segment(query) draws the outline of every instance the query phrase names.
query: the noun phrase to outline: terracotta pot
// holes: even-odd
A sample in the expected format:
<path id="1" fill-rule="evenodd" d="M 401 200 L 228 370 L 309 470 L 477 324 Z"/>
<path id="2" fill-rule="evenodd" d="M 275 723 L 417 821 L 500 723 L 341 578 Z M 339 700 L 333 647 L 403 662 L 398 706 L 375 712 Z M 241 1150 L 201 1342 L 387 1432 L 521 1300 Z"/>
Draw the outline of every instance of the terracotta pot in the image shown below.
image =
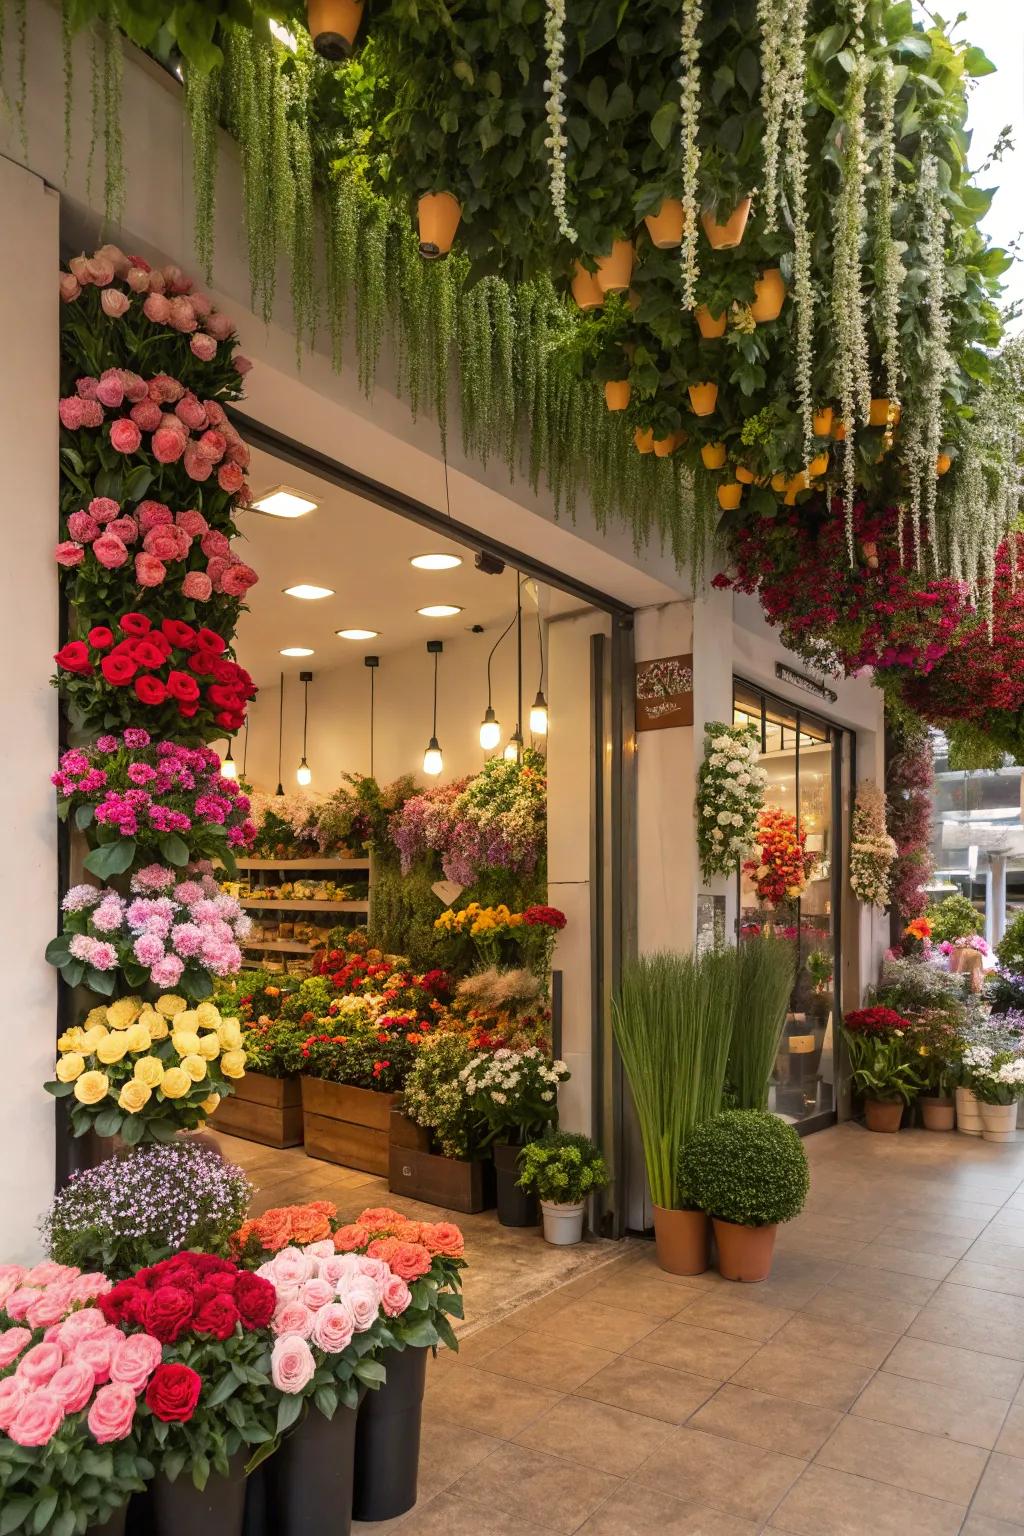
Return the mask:
<path id="1" fill-rule="evenodd" d="M 711 381 L 688 385 L 688 392 L 692 408 L 695 414 L 699 416 L 706 416 L 713 413 L 716 406 L 719 386 Z"/>
<path id="2" fill-rule="evenodd" d="M 686 1275 L 704 1273 L 710 1265 L 710 1225 L 707 1215 L 700 1211 L 671 1209 L 653 1205 L 656 1251 L 659 1266 L 668 1273 Z"/>
<path id="3" fill-rule="evenodd" d="M 677 446 L 677 436 L 674 432 L 662 438 L 655 438 L 653 442 L 653 450 L 656 457 L 663 458 L 671 455 Z"/>
<path id="4" fill-rule="evenodd" d="M 634 249 L 631 241 L 624 239 L 615 240 L 610 253 L 597 258 L 597 266 L 596 279 L 602 294 L 626 292 L 630 287 L 634 258 Z"/>
<path id="5" fill-rule="evenodd" d="M 656 214 L 647 215 L 644 220 L 652 244 L 659 249 L 668 249 L 681 245 L 685 226 L 685 211 L 682 203 L 679 199 L 665 198 Z"/>
<path id="6" fill-rule="evenodd" d="M 743 489 L 741 484 L 734 482 L 718 485 L 717 492 L 717 498 L 720 506 L 725 510 L 734 510 L 739 507 L 742 499 Z"/>
<path id="7" fill-rule="evenodd" d="M 419 244 L 420 254 L 428 259 L 436 259 L 449 253 L 461 218 L 461 204 L 450 192 L 428 193 L 420 197 L 418 205 Z"/>
<path id="8" fill-rule="evenodd" d="M 777 492 L 784 492 L 787 488 L 789 481 L 789 477 L 783 472 L 780 471 L 773 474 L 770 481 L 771 488 Z"/>
<path id="9" fill-rule="evenodd" d="M 607 381 L 604 386 L 604 394 L 606 406 L 609 411 L 621 411 L 627 408 L 630 400 L 631 388 L 629 380 Z"/>
<path id="10" fill-rule="evenodd" d="M 827 452 L 823 452 L 812 459 L 807 466 L 807 472 L 813 478 L 817 478 L 822 476 L 827 472 L 829 463 L 829 456 Z"/>
<path id="11" fill-rule="evenodd" d="M 634 432 L 634 445 L 641 454 L 648 454 L 654 451 L 654 440 L 653 429 L 642 429 L 638 427 Z"/>
<path id="12" fill-rule="evenodd" d="M 957 1131 L 972 1136 L 981 1136 L 983 1129 L 980 1104 L 973 1092 L 965 1087 L 958 1087 L 955 1091 L 956 1119 Z"/>
<path id="13" fill-rule="evenodd" d="M 744 465 L 738 465 L 735 470 L 735 477 L 738 482 L 745 485 L 754 483 L 755 477 L 752 471 Z"/>
<path id="14" fill-rule="evenodd" d="M 734 248 L 742 242 L 751 206 L 751 200 L 749 195 L 740 201 L 724 224 L 718 223 L 711 211 L 702 214 L 702 224 L 709 243 L 715 249 L 727 249 Z"/>
<path id="15" fill-rule="evenodd" d="M 846 437 L 846 427 L 844 422 L 838 421 L 832 426 L 832 436 L 835 441 L 845 441 Z"/>
<path id="16" fill-rule="evenodd" d="M 921 1096 L 919 1101 L 921 1108 L 923 1125 L 926 1130 L 938 1132 L 948 1132 L 954 1130 L 955 1116 L 953 1100 L 934 1095 Z"/>
<path id="17" fill-rule="evenodd" d="M 312 37 L 315 50 L 320 56 L 335 62 L 346 59 L 351 53 L 364 11 L 364 0 L 307 0 L 307 27 Z"/>
<path id="18" fill-rule="evenodd" d="M 813 415 L 813 431 L 816 436 L 829 436 L 832 430 L 833 414 L 833 408 L 829 406 L 815 411 Z"/>
<path id="19" fill-rule="evenodd" d="M 702 462 L 705 468 L 709 470 L 716 470 L 721 468 L 726 464 L 727 451 L 724 443 L 713 443 L 703 445 L 700 450 Z"/>
<path id="20" fill-rule="evenodd" d="M 936 475 L 940 477 L 946 474 L 950 469 L 952 462 L 950 455 L 946 453 L 940 453 L 936 460 Z"/>
<path id="21" fill-rule="evenodd" d="M 883 1133 L 895 1133 L 899 1131 L 904 1109 L 902 1101 L 881 1101 L 869 1098 L 865 1100 L 865 1118 L 868 1131 Z"/>
<path id="22" fill-rule="evenodd" d="M 755 282 L 755 300 L 749 309 L 756 323 L 767 323 L 776 320 L 780 315 L 786 296 L 786 287 L 779 268 L 771 268 L 765 270 Z"/>
<path id="23" fill-rule="evenodd" d="M 885 427 L 889 425 L 895 426 L 899 423 L 901 415 L 901 407 L 897 404 L 894 409 L 891 424 L 889 419 L 890 403 L 889 398 L 872 398 L 870 402 L 869 421 L 869 427 Z"/>
<path id="24" fill-rule="evenodd" d="M 752 1283 L 766 1280 L 770 1274 L 777 1228 L 775 1224 L 758 1227 L 748 1227 L 728 1222 L 716 1217 L 712 1221 L 718 1253 L 718 1270 L 724 1279 Z"/>
<path id="25" fill-rule="evenodd" d="M 590 272 L 578 259 L 575 266 L 575 273 L 571 285 L 572 295 L 579 308 L 584 312 L 603 306 L 604 294 L 594 273 Z"/>
<path id="26" fill-rule="evenodd" d="M 1018 1114 L 1018 1106 L 1016 1102 L 1006 1105 L 992 1104 L 981 1102 L 980 1110 L 983 1129 L 982 1134 L 984 1140 L 992 1142 L 1011 1142 L 1015 1140 Z"/>
<path id="27" fill-rule="evenodd" d="M 700 335 L 705 339 L 717 339 L 723 336 L 727 327 L 727 314 L 724 309 L 719 317 L 713 316 L 707 305 L 700 305 L 695 308 L 694 312 Z"/>

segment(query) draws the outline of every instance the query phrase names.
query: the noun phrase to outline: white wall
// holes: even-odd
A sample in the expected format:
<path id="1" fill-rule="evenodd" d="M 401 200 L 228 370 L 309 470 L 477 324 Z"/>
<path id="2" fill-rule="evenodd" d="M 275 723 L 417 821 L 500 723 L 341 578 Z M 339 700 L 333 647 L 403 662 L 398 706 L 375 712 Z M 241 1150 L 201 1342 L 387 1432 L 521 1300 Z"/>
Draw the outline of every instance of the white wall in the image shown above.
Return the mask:
<path id="1" fill-rule="evenodd" d="M 0 634 L 7 663 L 0 674 L 0 710 L 4 723 L 3 782 L 7 812 L 3 883 L 0 887 L 0 967 L 4 988 L 4 1112 L 0 1120 L 0 1211 L 3 1217 L 2 1261 L 22 1261 L 38 1257 L 37 1222 L 53 1194 L 55 1105 L 40 1085 L 52 1077 L 56 1031 L 56 972 L 44 962 L 44 948 L 57 931 L 57 825 L 50 773 L 57 764 L 57 703 L 48 682 L 58 641 L 57 578 L 52 554 L 58 521 L 58 312 L 55 277 L 58 261 L 58 198 L 38 178 L 0 157 L 0 202 L 7 230 L 5 280 L 0 286 L 0 325 L 7 365 L 0 372 L 0 456 L 4 462 L 8 528 L 3 565 Z"/>

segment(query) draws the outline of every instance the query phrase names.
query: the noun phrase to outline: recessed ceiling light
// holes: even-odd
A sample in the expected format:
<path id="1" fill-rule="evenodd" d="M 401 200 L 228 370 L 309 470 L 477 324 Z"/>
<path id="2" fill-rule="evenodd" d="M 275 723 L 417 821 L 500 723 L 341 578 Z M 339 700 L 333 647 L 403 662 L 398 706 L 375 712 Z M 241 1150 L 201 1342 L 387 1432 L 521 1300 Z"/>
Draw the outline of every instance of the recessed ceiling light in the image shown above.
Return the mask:
<path id="1" fill-rule="evenodd" d="M 249 503 L 250 509 L 257 510 L 269 515 L 290 519 L 296 518 L 316 509 L 318 503 L 292 488 L 284 485 L 279 485 L 262 494 Z"/>
<path id="2" fill-rule="evenodd" d="M 450 617 L 462 613 L 462 607 L 446 604 L 435 604 L 419 608 L 417 611 L 421 616 L 436 618 Z"/>
<path id="3" fill-rule="evenodd" d="M 314 650 L 311 648 L 297 646 L 283 648 L 280 652 L 281 656 L 301 658 L 308 657 L 314 654 Z"/>
<path id="4" fill-rule="evenodd" d="M 301 583 L 283 590 L 286 594 L 300 599 L 313 600 L 325 598 L 335 594 L 333 590 L 313 584 Z"/>
<path id="5" fill-rule="evenodd" d="M 410 564 L 416 568 L 426 570 L 446 570 L 455 568 L 462 564 L 461 558 L 452 554 L 442 553 L 429 553 L 412 557 Z"/>
<path id="6" fill-rule="evenodd" d="M 362 628 L 347 628 L 336 631 L 337 636 L 346 640 L 361 641 L 378 637 L 379 632 L 370 629 Z"/>

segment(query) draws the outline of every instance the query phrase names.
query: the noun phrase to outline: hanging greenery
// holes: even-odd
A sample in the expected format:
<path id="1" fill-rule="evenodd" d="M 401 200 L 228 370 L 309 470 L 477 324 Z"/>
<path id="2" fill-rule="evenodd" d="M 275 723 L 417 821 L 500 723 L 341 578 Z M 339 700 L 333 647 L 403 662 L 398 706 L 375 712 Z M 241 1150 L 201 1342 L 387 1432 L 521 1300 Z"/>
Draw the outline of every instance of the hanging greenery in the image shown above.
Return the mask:
<path id="1" fill-rule="evenodd" d="M 203 72 L 191 69 L 186 73 L 184 96 L 192 143 L 193 208 L 194 212 L 193 235 L 196 254 L 206 280 L 211 281 L 213 265 L 217 156 L 217 129 L 220 101 L 220 71 Z"/>

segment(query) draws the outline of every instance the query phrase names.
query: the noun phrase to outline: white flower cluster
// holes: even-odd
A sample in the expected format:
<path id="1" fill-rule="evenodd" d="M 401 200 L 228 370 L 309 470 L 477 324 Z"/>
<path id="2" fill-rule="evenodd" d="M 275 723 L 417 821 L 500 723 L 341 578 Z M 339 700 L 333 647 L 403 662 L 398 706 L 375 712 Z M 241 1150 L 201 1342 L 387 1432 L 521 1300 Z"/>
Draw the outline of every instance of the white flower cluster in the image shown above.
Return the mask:
<path id="1" fill-rule="evenodd" d="M 572 245 L 578 242 L 577 230 L 569 223 L 566 196 L 566 151 L 568 142 L 565 131 L 564 88 L 566 77 L 564 70 L 566 5 L 564 0 L 547 0 L 547 13 L 545 23 L 545 42 L 548 77 L 543 88 L 547 97 L 546 116 L 550 133 L 544 142 L 549 152 L 549 180 L 551 200 L 559 231 Z"/>
<path id="2" fill-rule="evenodd" d="M 460 1072 L 459 1076 L 467 1095 L 485 1094 L 497 1105 L 502 1106 L 537 1087 L 542 1103 L 554 1103 L 558 1084 L 568 1078 L 569 1070 L 565 1062 L 558 1060 L 550 1062 L 538 1048 L 532 1047 L 522 1052 L 501 1048 L 493 1052 L 478 1053 Z"/>
<path id="3" fill-rule="evenodd" d="M 942 445 L 942 413 L 944 393 L 953 373 L 953 362 L 949 349 L 949 317 L 946 302 L 945 254 L 947 212 L 938 186 L 938 161 L 930 151 L 922 161 L 919 190 L 926 234 L 924 252 L 927 272 L 926 311 L 928 322 L 926 329 L 924 422 L 920 442 L 920 471 L 924 489 L 924 506 L 930 550 L 936 550 L 936 461 Z"/>
<path id="4" fill-rule="evenodd" d="M 884 909 L 889 899 L 889 879 L 892 865 L 898 853 L 896 844 L 887 832 L 885 798 L 880 788 L 872 781 L 865 781 L 858 786 L 853 815 L 850 857 L 850 884 L 856 896 L 867 905 Z"/>
<path id="5" fill-rule="evenodd" d="M 751 726 L 727 726 L 713 722 L 707 728 L 706 756 L 700 770 L 697 797 L 698 844 L 702 869 L 707 880 L 716 874 L 728 874 L 735 870 L 742 854 L 752 844 L 758 815 L 764 804 L 764 788 L 768 773 L 758 765 L 759 745 L 757 731 Z"/>
<path id="6" fill-rule="evenodd" d="M 867 83 L 873 67 L 866 56 L 862 32 L 859 27 L 849 49 L 853 60 L 843 112 L 842 184 L 837 204 L 837 226 L 835 231 L 831 303 L 837 364 L 836 381 L 841 416 L 846 428 L 843 459 L 844 477 L 844 504 L 848 553 L 851 566 L 855 563 L 853 517 L 857 470 L 855 446 L 857 418 L 866 423 L 870 410 L 871 386 L 866 301 L 861 272 L 861 236 L 866 224 L 867 139 L 865 120 Z M 863 20 L 863 6 L 855 3 L 852 11 Z"/>
<path id="7" fill-rule="evenodd" d="M 874 264 L 878 279 L 878 300 L 877 313 L 884 364 L 887 397 L 895 404 L 899 403 L 902 368 L 900 348 L 900 301 L 905 272 L 901 257 L 905 246 L 893 239 L 892 226 L 896 180 L 896 135 L 895 110 L 898 91 L 896 69 L 888 58 L 883 65 L 880 108 L 878 180 Z"/>
<path id="8" fill-rule="evenodd" d="M 698 137 L 701 97 L 699 28 L 702 20 L 702 0 L 683 0 L 680 39 L 682 70 L 680 107 L 681 111 L 680 128 L 682 159 L 682 201 L 684 213 L 681 265 L 684 309 L 691 310 L 696 306 L 696 286 L 699 275 L 697 248 L 698 234 L 698 176 L 700 164 Z"/>

